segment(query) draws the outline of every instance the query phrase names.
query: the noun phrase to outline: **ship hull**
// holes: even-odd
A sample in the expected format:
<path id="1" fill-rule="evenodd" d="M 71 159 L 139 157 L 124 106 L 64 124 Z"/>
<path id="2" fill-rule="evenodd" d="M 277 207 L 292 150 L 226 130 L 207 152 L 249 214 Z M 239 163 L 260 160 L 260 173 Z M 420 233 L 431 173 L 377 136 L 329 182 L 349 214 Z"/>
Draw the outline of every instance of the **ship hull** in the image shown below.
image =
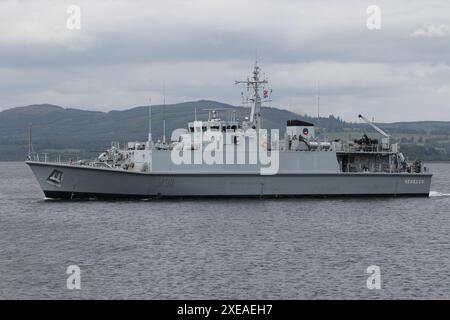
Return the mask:
<path id="1" fill-rule="evenodd" d="M 56 164 L 27 161 L 47 198 L 69 199 L 88 198 L 111 199 L 128 199 L 162 197 L 279 197 L 372 196 L 429 196 L 432 175 L 427 173 L 290 173 L 271 175 L 262 175 L 255 173 L 144 173 L 70 165 Z"/>

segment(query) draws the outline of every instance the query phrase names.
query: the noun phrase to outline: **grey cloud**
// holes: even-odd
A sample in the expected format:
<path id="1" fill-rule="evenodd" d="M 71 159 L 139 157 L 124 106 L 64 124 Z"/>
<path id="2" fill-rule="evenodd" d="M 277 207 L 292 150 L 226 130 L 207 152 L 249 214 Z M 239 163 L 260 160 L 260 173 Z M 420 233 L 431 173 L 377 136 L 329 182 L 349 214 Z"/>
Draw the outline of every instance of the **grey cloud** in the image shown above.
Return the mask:
<path id="1" fill-rule="evenodd" d="M 76 33 L 64 29 L 64 2 L 58 2 L 58 6 L 40 1 L 24 3 L 33 7 L 24 19 L 7 5 L 13 1 L 0 2 L 11 13 L 0 26 L 11 28 L 11 33 L 0 30 L 0 108 L 43 102 L 96 109 L 111 108 L 124 108 L 145 103 L 150 95 L 156 100 L 161 99 L 162 84 L 166 83 L 169 101 L 174 102 L 207 98 L 239 105 L 240 89 L 233 86 L 233 80 L 245 77 L 250 70 L 256 48 L 263 67 L 273 82 L 275 106 L 315 113 L 315 84 L 319 79 L 322 84 L 324 111 L 352 119 L 356 107 L 386 121 L 450 116 L 450 111 L 446 110 L 450 96 L 448 85 L 450 78 L 450 43 L 446 37 L 410 36 L 425 24 L 439 26 L 448 22 L 449 2 L 436 0 L 432 3 L 401 1 L 395 2 L 379 1 L 382 9 L 382 30 L 370 31 L 365 27 L 366 6 L 359 1 L 326 2 L 263 1 L 238 4 L 224 1 L 210 2 L 188 1 L 154 2 L 122 0 L 106 5 L 102 2 L 72 1 L 82 6 L 82 30 Z M 260 16 L 252 17 L 252 5 Z M 33 21 L 32 28 L 24 26 L 28 20 Z M 45 8 L 39 9 L 36 3 L 41 3 Z"/>

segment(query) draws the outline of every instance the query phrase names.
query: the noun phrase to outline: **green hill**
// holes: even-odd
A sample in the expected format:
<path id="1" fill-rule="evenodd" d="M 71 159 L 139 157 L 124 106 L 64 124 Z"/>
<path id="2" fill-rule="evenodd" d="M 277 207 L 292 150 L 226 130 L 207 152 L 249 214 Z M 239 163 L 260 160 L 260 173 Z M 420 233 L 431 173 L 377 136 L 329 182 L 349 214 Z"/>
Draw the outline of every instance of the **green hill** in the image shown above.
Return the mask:
<path id="1" fill-rule="evenodd" d="M 23 160 L 27 154 L 28 142 L 28 127 L 31 122 L 33 129 L 33 143 L 35 151 L 48 153 L 50 157 L 54 158 L 61 154 L 63 158 L 92 158 L 110 145 L 111 141 L 123 142 L 137 140 L 146 140 L 148 132 L 148 106 L 143 106 L 121 111 L 99 112 L 68 108 L 46 104 L 13 108 L 0 112 L 0 161 L 15 160 Z M 392 134 L 393 139 L 402 142 L 402 149 L 411 158 L 419 157 L 425 160 L 450 160 L 450 145 L 448 137 L 450 133 L 450 122 L 438 121 L 424 121 L 422 122 L 411 122 L 378 124 L 385 130 Z M 152 106 L 152 134 L 155 139 L 162 137 L 163 112 L 165 113 L 167 138 L 175 128 L 185 128 L 188 122 L 193 120 L 196 109 L 198 119 L 207 119 L 207 112 L 203 109 L 227 109 L 221 112 L 222 118 L 227 118 L 234 110 L 238 119 L 242 119 L 249 114 L 249 108 L 237 107 L 214 101 L 202 100 L 163 106 Z M 323 117 L 319 119 L 276 108 L 263 108 L 261 113 L 263 118 L 262 126 L 266 128 L 277 128 L 284 132 L 286 121 L 290 119 L 297 119 L 320 124 L 322 134 L 330 138 L 338 137 L 353 139 L 365 132 L 376 135 L 370 127 L 365 124 L 346 122 L 335 116 Z"/>

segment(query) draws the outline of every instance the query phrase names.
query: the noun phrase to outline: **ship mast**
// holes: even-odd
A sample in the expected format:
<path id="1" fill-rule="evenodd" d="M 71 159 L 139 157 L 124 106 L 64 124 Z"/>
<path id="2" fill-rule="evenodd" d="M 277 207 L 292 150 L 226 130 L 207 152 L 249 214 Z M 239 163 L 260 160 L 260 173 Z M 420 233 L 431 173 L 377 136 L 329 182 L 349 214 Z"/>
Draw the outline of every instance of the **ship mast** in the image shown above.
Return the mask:
<path id="1" fill-rule="evenodd" d="M 166 142 L 166 121 L 165 116 L 166 98 L 166 94 L 165 83 L 163 86 L 163 137 L 162 141 L 164 145 Z"/>
<path id="2" fill-rule="evenodd" d="M 27 138 L 29 138 L 28 153 L 28 160 L 31 160 L 32 158 L 33 151 L 32 138 L 32 125 L 30 122 L 29 127 L 29 134 L 28 132 L 29 137 Z"/>
<path id="3" fill-rule="evenodd" d="M 248 91 L 252 90 L 252 95 L 247 100 L 252 104 L 251 108 L 250 119 L 249 119 L 254 129 L 260 129 L 261 123 L 261 116 L 260 112 L 261 106 L 261 97 L 259 92 L 263 85 L 268 83 L 267 79 L 260 80 L 260 68 L 255 60 L 254 68 L 251 77 L 249 77 L 244 81 L 236 81 L 235 84 L 245 84 Z"/>
<path id="4" fill-rule="evenodd" d="M 148 142 L 151 143 L 152 143 L 152 121 L 151 104 L 151 97 L 149 101 L 150 103 L 148 107 Z"/>

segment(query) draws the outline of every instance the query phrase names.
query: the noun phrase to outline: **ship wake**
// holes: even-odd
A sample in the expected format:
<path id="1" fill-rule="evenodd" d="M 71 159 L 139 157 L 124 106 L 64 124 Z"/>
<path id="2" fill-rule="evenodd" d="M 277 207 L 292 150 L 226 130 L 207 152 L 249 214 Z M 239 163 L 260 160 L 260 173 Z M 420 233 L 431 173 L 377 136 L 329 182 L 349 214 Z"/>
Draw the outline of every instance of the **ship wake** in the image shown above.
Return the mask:
<path id="1" fill-rule="evenodd" d="M 429 196 L 432 197 L 449 197 L 450 195 L 450 193 L 443 193 L 436 191 L 430 191 Z"/>

